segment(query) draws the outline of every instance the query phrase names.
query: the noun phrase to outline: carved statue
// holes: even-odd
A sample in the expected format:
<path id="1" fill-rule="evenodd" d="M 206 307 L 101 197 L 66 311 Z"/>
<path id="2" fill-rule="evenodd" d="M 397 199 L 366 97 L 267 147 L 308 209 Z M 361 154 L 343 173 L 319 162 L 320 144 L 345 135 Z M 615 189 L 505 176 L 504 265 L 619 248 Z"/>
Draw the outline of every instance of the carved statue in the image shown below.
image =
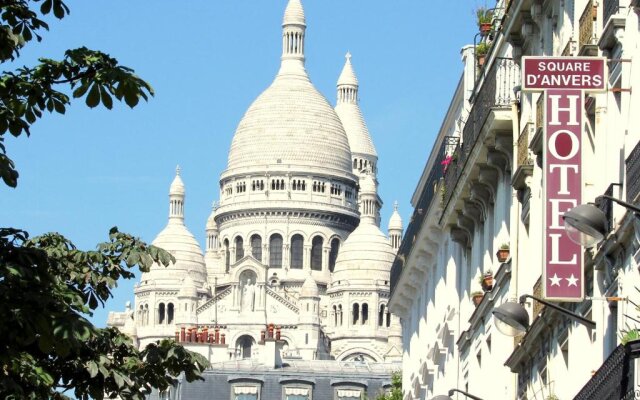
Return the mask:
<path id="1" fill-rule="evenodd" d="M 253 284 L 249 278 L 247 278 L 242 288 L 241 305 L 241 311 L 254 311 L 255 305 L 255 284 Z"/>

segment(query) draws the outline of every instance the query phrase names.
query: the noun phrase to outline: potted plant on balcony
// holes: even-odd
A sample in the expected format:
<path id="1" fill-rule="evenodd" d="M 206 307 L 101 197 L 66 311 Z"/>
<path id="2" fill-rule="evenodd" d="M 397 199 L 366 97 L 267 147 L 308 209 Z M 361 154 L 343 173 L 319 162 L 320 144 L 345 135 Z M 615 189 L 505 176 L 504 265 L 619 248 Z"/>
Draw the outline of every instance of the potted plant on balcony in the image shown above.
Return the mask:
<path id="1" fill-rule="evenodd" d="M 485 42 L 480 42 L 482 43 L 477 44 L 475 48 L 475 55 L 477 60 L 478 66 L 483 66 L 485 61 L 485 59 L 489 49 L 489 45 Z"/>
<path id="2" fill-rule="evenodd" d="M 484 7 L 479 7 L 476 12 L 477 17 L 477 21 L 480 32 L 485 37 L 491 30 L 492 25 L 493 11 Z"/>
<path id="3" fill-rule="evenodd" d="M 508 243 L 503 243 L 500 247 L 496 254 L 497 257 L 499 262 L 502 263 L 506 262 L 508 260 L 510 253 L 510 248 Z"/>
<path id="4" fill-rule="evenodd" d="M 479 276 L 478 281 L 484 292 L 491 291 L 493 287 L 493 274 L 492 270 L 489 269 Z"/>
<path id="5" fill-rule="evenodd" d="M 480 303 L 482 300 L 484 296 L 484 293 L 481 291 L 475 291 L 471 293 L 471 298 L 474 305 L 475 306 L 477 307 Z"/>

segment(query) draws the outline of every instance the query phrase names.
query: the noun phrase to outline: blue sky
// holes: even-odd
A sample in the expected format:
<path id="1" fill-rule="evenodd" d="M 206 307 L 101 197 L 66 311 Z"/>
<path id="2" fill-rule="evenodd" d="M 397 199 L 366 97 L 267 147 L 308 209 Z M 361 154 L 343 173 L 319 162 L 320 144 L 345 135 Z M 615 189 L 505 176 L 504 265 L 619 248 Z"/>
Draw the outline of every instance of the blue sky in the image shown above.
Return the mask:
<path id="1" fill-rule="evenodd" d="M 203 247 L 205 224 L 213 201 L 218 199 L 218 179 L 226 164 L 228 150 L 235 128 L 249 105 L 271 82 L 279 67 L 281 23 L 286 0 L 149 1 L 99 0 L 70 0 L 71 15 L 62 21 L 50 20 L 51 31 L 44 34 L 44 40 L 25 49 L 18 65 L 33 65 L 38 57 L 61 58 L 65 49 L 83 46 L 104 51 L 131 68 L 153 85 L 157 96 L 133 109 L 118 103 L 111 112 L 102 108 L 88 109 L 82 101 L 75 101 L 64 116 L 46 115 L 32 128 L 32 137 L 7 138 L 7 149 L 21 173 L 17 190 L 0 186 L 0 225 L 26 229 L 33 235 L 51 231 L 63 233 L 79 247 L 88 250 L 107 238 L 108 229 L 113 226 L 151 242 L 167 222 L 168 189 L 178 163 L 187 189 L 186 223 Z M 382 212 L 384 230 L 396 199 L 406 227 L 411 210 L 410 200 L 461 72 L 460 48 L 472 42 L 477 29 L 474 16 L 475 3 L 463 0 L 303 0 L 307 19 L 306 66 L 314 85 L 335 105 L 335 85 L 348 50 L 352 53 L 354 67 L 360 83 L 360 105 L 379 154 L 380 195 L 385 203 Z M 121 283 L 106 310 L 99 310 L 94 317 L 95 324 L 104 325 L 108 310 L 123 310 L 125 301 L 133 299 L 133 281 Z M 2 65 L 6 71 L 14 66 Z"/>

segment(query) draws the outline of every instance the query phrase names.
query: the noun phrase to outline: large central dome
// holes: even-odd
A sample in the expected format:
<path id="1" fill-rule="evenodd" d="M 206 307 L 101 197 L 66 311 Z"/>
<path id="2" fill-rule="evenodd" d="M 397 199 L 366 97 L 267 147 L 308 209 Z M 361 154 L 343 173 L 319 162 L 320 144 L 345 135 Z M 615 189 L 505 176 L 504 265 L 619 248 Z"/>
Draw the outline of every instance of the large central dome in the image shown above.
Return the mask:
<path id="1" fill-rule="evenodd" d="M 351 155 L 347 136 L 337 115 L 325 98 L 318 92 L 307 78 L 290 76 L 278 76 L 270 87 L 261 94 L 248 110 L 238 126 L 230 148 L 227 171 L 249 167 L 265 168 L 264 166 L 277 164 L 309 166 L 351 171 Z"/>
<path id="2" fill-rule="evenodd" d="M 273 83 L 254 102 L 245 114 L 238 126 L 230 148 L 226 176 L 271 166 L 302 166 L 304 170 L 323 170 L 330 174 L 351 172 L 351 153 L 348 139 L 339 117 L 326 99 L 311 83 L 304 67 L 304 43 L 305 25 L 302 7 L 286 11 L 283 26 L 283 51 L 281 68 Z M 288 8 L 299 6 L 299 2 L 290 2 Z"/>

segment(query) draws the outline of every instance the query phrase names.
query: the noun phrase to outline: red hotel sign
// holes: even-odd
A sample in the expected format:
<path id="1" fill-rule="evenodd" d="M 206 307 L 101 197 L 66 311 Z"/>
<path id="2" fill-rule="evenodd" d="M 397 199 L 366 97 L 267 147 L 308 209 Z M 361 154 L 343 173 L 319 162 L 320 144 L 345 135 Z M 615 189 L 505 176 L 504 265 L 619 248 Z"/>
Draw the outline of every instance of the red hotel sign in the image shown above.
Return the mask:
<path id="1" fill-rule="evenodd" d="M 544 182 L 543 235 L 543 297 L 551 300 L 566 301 L 581 301 L 584 296 L 584 270 L 581 247 L 569 239 L 565 231 L 562 216 L 568 210 L 582 203 L 582 143 L 584 91 L 605 90 L 605 58 L 561 57 L 523 57 L 523 90 L 536 91 L 544 91 L 545 101 L 545 121 L 543 178 Z"/>

